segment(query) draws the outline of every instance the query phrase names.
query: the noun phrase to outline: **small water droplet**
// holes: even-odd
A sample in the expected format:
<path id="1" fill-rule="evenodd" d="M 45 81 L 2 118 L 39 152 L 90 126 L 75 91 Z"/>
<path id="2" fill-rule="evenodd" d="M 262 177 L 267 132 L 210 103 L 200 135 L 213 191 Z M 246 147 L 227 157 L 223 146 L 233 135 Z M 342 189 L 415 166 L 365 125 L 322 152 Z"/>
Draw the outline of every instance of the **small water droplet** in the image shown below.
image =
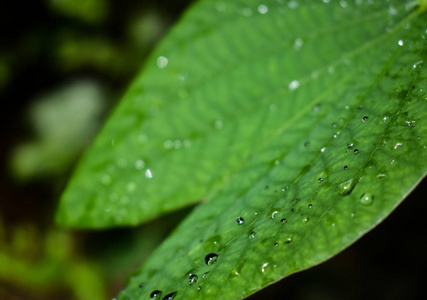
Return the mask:
<path id="1" fill-rule="evenodd" d="M 359 154 L 359 150 L 357 149 L 355 149 L 354 152 L 355 155 Z"/>
<path id="2" fill-rule="evenodd" d="M 367 115 L 366 117 L 365 115 L 362 119 L 363 122 L 366 122 L 368 119 Z"/>
<path id="3" fill-rule="evenodd" d="M 145 177 L 150 179 L 153 178 L 153 175 L 150 169 L 147 169 L 145 172 Z"/>
<path id="4" fill-rule="evenodd" d="M 161 298 L 162 292 L 163 291 L 157 290 L 153 291 L 150 295 L 150 300 L 156 300 Z"/>
<path id="5" fill-rule="evenodd" d="M 282 218 L 284 219 L 281 219 L 281 223 L 283 224 L 287 223 L 287 219 L 286 218 Z"/>
<path id="6" fill-rule="evenodd" d="M 304 223 L 306 223 L 310 220 L 309 219 L 308 217 L 304 217 L 303 220 Z"/>
<path id="7" fill-rule="evenodd" d="M 270 217 L 274 219 L 275 217 L 279 212 L 277 211 L 273 211 L 271 215 L 272 216 Z"/>
<path id="8" fill-rule="evenodd" d="M 164 56 L 159 56 L 156 61 L 158 67 L 161 69 L 165 68 L 168 64 L 168 58 Z"/>
<path id="9" fill-rule="evenodd" d="M 208 274 L 210 272 L 206 272 L 202 274 L 202 278 L 205 278 Z"/>
<path id="10" fill-rule="evenodd" d="M 398 42 L 399 47 L 400 46 L 403 46 L 404 45 L 404 41 L 400 39 Z"/>
<path id="11" fill-rule="evenodd" d="M 282 190 L 282 192 L 284 192 L 288 190 L 288 187 L 283 187 Z"/>
<path id="12" fill-rule="evenodd" d="M 352 143 L 348 143 L 347 145 L 347 149 L 351 149 L 354 145 L 354 143 L 350 142 Z"/>
<path id="13" fill-rule="evenodd" d="M 176 297 L 177 293 L 178 292 L 173 292 L 168 294 L 161 300 L 172 300 Z"/>
<path id="14" fill-rule="evenodd" d="M 145 285 L 145 283 L 141 283 L 140 285 L 139 283 L 139 288 L 143 288 Z"/>
<path id="15" fill-rule="evenodd" d="M 324 177 L 323 179 L 322 177 L 318 179 L 319 183 L 324 181 Z"/>
<path id="16" fill-rule="evenodd" d="M 203 287 L 202 286 L 198 286 L 198 291 L 201 291 Z"/>
<path id="17" fill-rule="evenodd" d="M 248 238 L 249 236 L 249 239 L 254 239 L 256 235 L 257 232 L 253 231 L 249 234 Z"/>
<path id="18" fill-rule="evenodd" d="M 360 203 L 363 205 L 368 206 L 372 204 L 374 199 L 374 196 L 370 193 L 365 193 L 361 196 L 360 201 Z"/>
<path id="19" fill-rule="evenodd" d="M 402 143 L 400 142 L 395 144 L 394 149 L 396 149 L 401 146 L 402 146 Z"/>
<path id="20" fill-rule="evenodd" d="M 242 217 L 238 217 L 236 220 L 238 225 L 242 225 L 244 223 L 244 219 Z"/>
<path id="21" fill-rule="evenodd" d="M 208 253 L 210 254 L 206 255 L 205 259 L 205 263 L 210 266 L 211 265 L 215 264 L 216 263 L 218 259 L 218 255 L 214 253 Z"/>
<path id="22" fill-rule="evenodd" d="M 198 276 L 195 274 L 189 274 L 189 285 L 191 286 L 195 284 L 198 280 Z"/>
<path id="23" fill-rule="evenodd" d="M 291 237 L 287 237 L 286 239 L 285 237 L 285 243 L 289 243 L 292 242 L 292 238 Z"/>
<path id="24" fill-rule="evenodd" d="M 252 9 L 250 8 L 243 8 L 242 11 L 242 15 L 246 17 L 250 17 L 252 14 Z"/>
<path id="25" fill-rule="evenodd" d="M 288 88 L 292 91 L 297 89 L 300 85 L 299 81 L 298 80 L 294 80 L 290 82 L 288 87 L 290 87 Z"/>
<path id="26" fill-rule="evenodd" d="M 274 243 L 274 247 L 278 247 L 279 244 L 278 243 Z"/>
<path id="27" fill-rule="evenodd" d="M 269 189 L 269 185 L 265 185 L 264 188 L 265 190 Z"/>
<path id="28" fill-rule="evenodd" d="M 307 140 L 304 144 L 305 147 L 308 147 L 310 144 Z"/>
<path id="29" fill-rule="evenodd" d="M 294 208 L 292 208 L 291 211 L 294 212 L 297 210 Z"/>
<path id="30" fill-rule="evenodd" d="M 299 49 L 301 48 L 303 44 L 303 40 L 301 38 L 297 38 L 294 43 L 294 49 L 298 50 Z"/>
<path id="31" fill-rule="evenodd" d="M 313 207 L 312 203 L 311 205 L 310 203 L 308 206 L 309 209 Z"/>
<path id="32" fill-rule="evenodd" d="M 268 263 L 264 263 L 261 268 L 261 270 L 264 274 L 266 268 L 268 265 Z"/>
<path id="33" fill-rule="evenodd" d="M 323 147 L 319 150 L 323 153 L 324 153 L 326 149 L 326 147 Z"/>
<path id="34" fill-rule="evenodd" d="M 347 170 L 348 168 L 347 164 L 346 166 L 345 164 L 343 167 L 344 170 Z"/>
<path id="35" fill-rule="evenodd" d="M 260 4 L 257 9 L 259 13 L 264 15 L 265 14 L 268 12 L 268 7 L 266 5 L 262 4 Z"/>

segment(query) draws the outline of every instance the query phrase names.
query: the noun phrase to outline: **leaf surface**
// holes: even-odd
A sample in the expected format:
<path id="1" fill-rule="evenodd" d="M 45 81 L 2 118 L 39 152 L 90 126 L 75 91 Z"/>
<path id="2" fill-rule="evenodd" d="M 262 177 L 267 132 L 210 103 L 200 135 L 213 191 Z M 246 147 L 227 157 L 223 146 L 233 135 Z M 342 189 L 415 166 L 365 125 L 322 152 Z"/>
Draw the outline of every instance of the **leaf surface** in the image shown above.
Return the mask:
<path id="1" fill-rule="evenodd" d="M 136 224 L 164 213 L 205 199 L 130 280 L 119 299 L 148 299 L 154 290 L 162 291 L 162 297 L 176 293 L 176 299 L 240 299 L 290 274 L 322 262 L 348 246 L 386 217 L 427 173 L 427 114 L 426 29 L 426 3 L 420 8 L 415 1 L 206 1 L 198 1 L 155 52 L 80 165 L 63 196 L 57 221 L 73 226 L 96 227 Z"/>

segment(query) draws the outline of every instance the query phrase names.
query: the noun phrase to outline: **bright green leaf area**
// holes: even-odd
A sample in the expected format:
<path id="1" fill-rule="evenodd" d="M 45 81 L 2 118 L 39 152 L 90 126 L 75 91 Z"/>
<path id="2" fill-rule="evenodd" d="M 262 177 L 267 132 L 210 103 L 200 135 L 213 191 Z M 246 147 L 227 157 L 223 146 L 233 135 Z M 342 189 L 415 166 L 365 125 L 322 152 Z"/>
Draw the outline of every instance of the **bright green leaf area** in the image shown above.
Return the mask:
<path id="1" fill-rule="evenodd" d="M 413 1 L 216 1 L 205 0 L 197 3 L 157 49 L 77 169 L 62 198 L 57 217 L 58 222 L 69 226 L 100 227 L 137 224 L 172 210 L 204 200 L 131 278 L 119 299 L 148 299 L 154 290 L 162 291 L 162 297 L 177 291 L 176 299 L 240 299 L 290 274 L 322 262 L 348 246 L 381 221 L 395 208 L 427 173 L 427 19 L 425 2 Z M 205 264 L 205 257 L 213 252 L 218 256 L 215 263 Z"/>

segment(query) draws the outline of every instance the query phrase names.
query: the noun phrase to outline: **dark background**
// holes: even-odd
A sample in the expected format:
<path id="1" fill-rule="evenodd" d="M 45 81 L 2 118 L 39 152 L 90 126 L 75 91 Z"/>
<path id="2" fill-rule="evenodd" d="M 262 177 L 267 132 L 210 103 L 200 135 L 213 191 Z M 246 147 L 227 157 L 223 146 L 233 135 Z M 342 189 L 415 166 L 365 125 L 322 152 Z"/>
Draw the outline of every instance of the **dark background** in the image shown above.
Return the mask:
<path id="1" fill-rule="evenodd" d="M 0 11 L 0 44 L 0 162 L 0 299 L 111 299 L 121 289 L 128 274 L 138 267 L 156 246 L 191 209 L 181 211 L 134 229 L 119 229 L 104 231 L 66 231 L 55 227 L 52 220 L 59 196 L 76 162 L 143 63 L 153 47 L 190 4 L 190 0 L 149 1 L 65 0 L 27 1 L 19 0 L 2 3 Z M 306 271 L 291 276 L 253 295 L 250 299 L 421 299 L 425 282 L 424 271 L 427 266 L 426 216 L 425 207 L 426 184 L 425 179 L 389 218 L 355 244 L 325 263 Z M 86 122 L 65 113 L 77 97 L 86 97 L 91 104 Z M 46 111 L 58 109 L 66 116 L 62 121 L 46 117 Z M 77 122 L 86 125 L 80 131 L 68 132 Z M 53 134 L 49 128 L 58 128 Z"/>

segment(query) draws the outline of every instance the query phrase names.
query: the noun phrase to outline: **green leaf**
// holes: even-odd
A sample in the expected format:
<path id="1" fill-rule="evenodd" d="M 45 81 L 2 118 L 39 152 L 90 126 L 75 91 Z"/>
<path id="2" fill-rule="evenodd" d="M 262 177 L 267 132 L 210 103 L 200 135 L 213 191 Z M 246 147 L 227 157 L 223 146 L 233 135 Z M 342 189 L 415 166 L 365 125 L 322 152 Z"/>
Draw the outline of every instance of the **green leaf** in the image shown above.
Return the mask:
<path id="1" fill-rule="evenodd" d="M 134 224 L 206 198 L 130 280 L 119 299 L 149 299 L 152 292 L 159 289 L 165 296 L 177 291 L 177 299 L 239 299 L 290 274 L 322 262 L 348 246 L 381 221 L 394 209 L 427 173 L 427 72 L 424 63 L 427 59 L 425 2 L 411 1 L 229 1 L 225 2 L 204 0 L 196 4 L 154 53 L 93 146 L 82 161 L 61 200 L 57 221 L 67 225 L 94 227 Z"/>

